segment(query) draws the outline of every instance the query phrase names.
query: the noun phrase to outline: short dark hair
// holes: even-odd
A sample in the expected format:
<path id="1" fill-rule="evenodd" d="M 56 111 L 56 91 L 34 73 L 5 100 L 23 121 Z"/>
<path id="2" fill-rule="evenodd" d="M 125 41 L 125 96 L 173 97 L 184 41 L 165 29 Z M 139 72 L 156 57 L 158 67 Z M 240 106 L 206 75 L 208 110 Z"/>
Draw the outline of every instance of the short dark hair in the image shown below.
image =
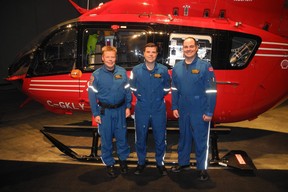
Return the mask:
<path id="1" fill-rule="evenodd" d="M 193 37 L 191 36 L 186 37 L 183 41 L 183 42 L 188 39 L 190 39 L 194 40 L 196 46 L 197 44 L 198 46 L 198 41 Z"/>
<path id="2" fill-rule="evenodd" d="M 152 43 L 147 43 L 144 47 L 143 51 L 145 52 L 146 48 L 149 47 L 156 47 L 156 51 L 158 52 L 158 46 L 156 44 Z"/>

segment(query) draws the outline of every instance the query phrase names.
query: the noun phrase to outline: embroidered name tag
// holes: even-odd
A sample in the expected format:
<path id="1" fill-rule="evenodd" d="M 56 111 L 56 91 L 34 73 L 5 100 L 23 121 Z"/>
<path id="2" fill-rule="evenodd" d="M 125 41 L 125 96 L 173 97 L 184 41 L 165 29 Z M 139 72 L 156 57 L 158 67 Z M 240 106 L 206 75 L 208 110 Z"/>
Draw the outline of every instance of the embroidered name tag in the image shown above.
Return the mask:
<path id="1" fill-rule="evenodd" d="M 161 74 L 154 74 L 154 77 L 157 78 L 161 78 Z"/>
<path id="2" fill-rule="evenodd" d="M 192 74 L 199 74 L 200 71 L 196 69 L 193 69 L 192 72 Z"/>
<path id="3" fill-rule="evenodd" d="M 113 77 L 115 77 L 115 79 L 122 79 L 122 75 L 121 74 L 117 74 Z"/>

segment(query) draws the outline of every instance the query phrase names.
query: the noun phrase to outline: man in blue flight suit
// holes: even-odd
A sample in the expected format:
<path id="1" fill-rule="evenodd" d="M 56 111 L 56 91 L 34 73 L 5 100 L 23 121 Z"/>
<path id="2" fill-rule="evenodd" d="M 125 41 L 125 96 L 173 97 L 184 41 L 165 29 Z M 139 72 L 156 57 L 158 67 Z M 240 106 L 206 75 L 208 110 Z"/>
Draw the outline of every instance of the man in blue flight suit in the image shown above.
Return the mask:
<path id="1" fill-rule="evenodd" d="M 151 124 L 155 143 L 155 157 L 158 170 L 161 175 L 168 175 L 164 163 L 164 158 L 166 150 L 166 123 L 167 119 L 166 114 L 166 107 L 164 97 L 170 90 L 170 78 L 167 67 L 161 64 L 155 62 L 157 55 L 158 47 L 153 43 L 147 43 L 144 48 L 144 53 L 145 63 L 142 63 L 134 67 L 130 76 L 130 85 L 134 95 L 136 96 L 137 100 L 135 107 L 135 113 L 136 149 L 138 160 L 137 168 L 134 174 L 139 175 L 144 171 L 146 154 L 147 154 L 146 145 L 148 130 Z"/>
<path id="2" fill-rule="evenodd" d="M 172 172 L 179 172 L 190 168 L 190 156 L 193 140 L 195 145 L 196 165 L 199 175 L 199 179 L 203 181 L 207 180 L 209 177 L 207 171 L 208 166 L 209 144 L 210 122 L 213 116 L 216 100 L 216 93 L 217 93 L 214 73 L 211 64 L 202 60 L 197 56 L 198 46 L 197 41 L 192 37 L 188 37 L 183 42 L 183 51 L 185 59 L 177 63 L 172 70 L 172 105 L 173 115 L 177 118 L 179 118 L 179 133 L 180 131 L 178 150 L 178 165 L 172 167 Z"/>
<path id="3" fill-rule="evenodd" d="M 101 157 L 102 161 L 106 166 L 107 174 L 111 177 L 116 177 L 115 169 L 114 167 L 115 161 L 112 155 L 113 149 L 113 136 L 116 139 L 117 153 L 119 159 L 121 172 L 122 173 L 128 173 L 128 168 L 126 160 L 130 153 L 130 148 L 127 141 L 127 134 L 126 117 L 130 116 L 130 112 L 132 97 L 129 84 L 129 80 L 125 69 L 119 66 L 115 65 L 117 51 L 115 47 L 109 46 L 104 46 L 102 49 L 102 59 L 105 65 L 93 72 L 90 80 L 88 92 L 89 92 L 89 99 L 92 112 L 96 122 L 99 126 L 98 130 L 101 137 Z"/>

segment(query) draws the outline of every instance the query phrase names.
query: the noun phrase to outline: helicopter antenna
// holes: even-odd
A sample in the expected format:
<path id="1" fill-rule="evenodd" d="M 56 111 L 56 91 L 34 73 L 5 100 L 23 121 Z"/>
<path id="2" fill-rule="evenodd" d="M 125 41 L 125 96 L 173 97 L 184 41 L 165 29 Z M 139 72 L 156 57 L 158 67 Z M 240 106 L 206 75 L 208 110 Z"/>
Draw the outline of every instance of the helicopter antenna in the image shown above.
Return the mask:
<path id="1" fill-rule="evenodd" d="M 82 14 L 86 13 L 89 9 L 85 9 L 76 4 L 73 0 L 69 0 L 69 1 L 80 14 Z M 88 4 L 87 7 L 89 6 Z"/>

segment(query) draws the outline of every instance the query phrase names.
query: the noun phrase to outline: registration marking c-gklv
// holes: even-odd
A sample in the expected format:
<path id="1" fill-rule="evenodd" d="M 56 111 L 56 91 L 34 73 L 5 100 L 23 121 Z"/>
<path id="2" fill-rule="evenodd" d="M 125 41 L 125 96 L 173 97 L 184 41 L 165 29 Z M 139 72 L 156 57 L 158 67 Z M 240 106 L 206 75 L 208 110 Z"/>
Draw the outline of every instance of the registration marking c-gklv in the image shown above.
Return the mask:
<path id="1" fill-rule="evenodd" d="M 72 102 L 61 102 L 61 101 L 57 103 L 54 103 L 50 100 L 48 100 L 46 101 L 49 106 L 54 107 L 59 107 L 63 109 L 69 109 L 80 110 L 78 109 L 84 110 L 84 105 L 86 104 L 82 103 L 78 103 L 76 104 Z"/>

